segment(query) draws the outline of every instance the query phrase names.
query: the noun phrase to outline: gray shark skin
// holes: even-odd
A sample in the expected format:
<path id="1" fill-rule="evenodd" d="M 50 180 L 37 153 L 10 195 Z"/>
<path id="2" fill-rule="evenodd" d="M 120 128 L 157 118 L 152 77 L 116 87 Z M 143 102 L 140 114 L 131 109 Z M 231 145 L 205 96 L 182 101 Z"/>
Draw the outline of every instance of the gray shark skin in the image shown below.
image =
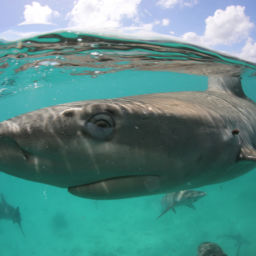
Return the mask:
<path id="1" fill-rule="evenodd" d="M 15 117 L 0 123 L 0 171 L 25 179 L 66 188 L 73 194 L 81 197 L 97 199 L 114 199 L 185 190 L 229 180 L 246 173 L 255 167 L 256 123 L 256 104 L 244 95 L 239 77 L 224 77 L 214 76 L 209 78 L 209 89 L 203 92 L 183 92 L 143 95 L 112 99 L 75 102 L 49 107 Z"/>
<path id="2" fill-rule="evenodd" d="M 16 208 L 7 203 L 3 195 L 1 194 L 0 212 L 0 220 L 3 219 L 10 220 L 14 223 L 17 223 L 23 235 L 24 235 L 23 229 L 21 223 L 21 217 L 19 209 L 19 207 L 16 207 Z"/>
<path id="3" fill-rule="evenodd" d="M 195 207 L 193 203 L 197 201 L 201 198 L 205 196 L 206 194 L 205 192 L 201 191 L 185 190 L 181 190 L 181 191 L 169 193 L 165 195 L 162 199 L 162 204 L 163 210 L 161 214 L 157 217 L 159 218 L 162 216 L 171 209 L 172 209 L 175 214 L 176 212 L 175 207 L 180 206 L 185 206 L 195 209 Z"/>
<path id="4" fill-rule="evenodd" d="M 228 255 L 224 253 L 222 249 L 218 244 L 210 242 L 204 242 L 200 244 L 198 248 L 198 256 L 226 256 Z"/>

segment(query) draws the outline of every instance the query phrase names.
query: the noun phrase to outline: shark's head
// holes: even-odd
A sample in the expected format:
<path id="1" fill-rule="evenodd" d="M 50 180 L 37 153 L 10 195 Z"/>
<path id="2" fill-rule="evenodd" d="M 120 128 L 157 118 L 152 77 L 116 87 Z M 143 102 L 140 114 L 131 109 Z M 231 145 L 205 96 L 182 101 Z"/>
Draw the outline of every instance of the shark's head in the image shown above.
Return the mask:
<path id="1" fill-rule="evenodd" d="M 206 193 L 202 191 L 192 190 L 182 190 L 174 193 L 170 193 L 170 195 L 172 195 L 174 199 L 173 198 L 174 203 L 173 201 L 174 206 L 176 204 L 178 204 L 192 206 L 194 202 L 198 201 L 198 200 L 206 195 Z"/>
<path id="2" fill-rule="evenodd" d="M 188 200 L 192 203 L 198 201 L 198 200 L 206 195 L 206 192 L 201 191 L 197 191 L 193 190 L 194 191 L 190 190 L 187 190 L 189 191 L 185 191 L 185 193 L 184 198 Z"/>
<path id="3" fill-rule="evenodd" d="M 169 128 L 163 116 L 161 125 L 157 117 L 160 112 L 139 103 L 131 103 L 127 100 L 119 101 L 109 100 L 102 100 L 60 105 L 39 110 L 16 117 L 0 123 L 0 171 L 26 179 L 68 188 L 74 194 L 96 198 L 116 198 L 136 195 L 151 194 L 160 191 L 161 173 L 170 162 L 170 158 L 166 153 L 169 146 L 168 137 L 162 136 L 156 139 L 158 132 L 167 133 Z"/>

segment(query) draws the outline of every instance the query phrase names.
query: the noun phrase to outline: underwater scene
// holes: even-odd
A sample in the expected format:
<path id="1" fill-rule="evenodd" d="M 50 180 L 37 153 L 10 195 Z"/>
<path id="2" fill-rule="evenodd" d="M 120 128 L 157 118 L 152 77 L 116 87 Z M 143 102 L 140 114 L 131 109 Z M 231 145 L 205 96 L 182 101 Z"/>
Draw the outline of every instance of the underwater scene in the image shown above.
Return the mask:
<path id="1" fill-rule="evenodd" d="M 27 255 L 32 256 L 58 255 L 65 256 L 126 256 L 130 255 L 165 256 L 204 256 L 208 255 L 251 256 L 256 255 L 255 214 L 256 210 L 255 193 L 256 168 L 236 178 L 210 185 L 192 187 L 181 191 L 172 189 L 167 193 L 153 193 L 116 198 L 103 198 L 80 196 L 84 188 L 68 191 L 67 186 L 53 186 L 64 178 L 60 170 L 56 182 L 34 182 L 32 176 L 19 174 L 18 162 L 14 175 L 5 173 L 6 169 L 0 170 L 0 255 L 7 256 Z M 78 101 L 115 98 L 146 94 L 189 91 L 203 91 L 207 89 L 209 77 L 218 75 L 241 78 L 243 90 L 250 99 L 256 102 L 256 64 L 194 45 L 173 41 L 135 39 L 103 36 L 64 31 L 56 33 L 45 34 L 13 42 L 0 41 L 0 122 L 23 114 L 50 106 Z M 205 241 L 215 243 L 222 248 L 223 253 L 215 254 L 198 253 L 198 246 Z M 11 144 L 15 144 L 22 153 L 26 161 L 30 156 L 16 142 L 0 138 L 2 155 L 7 155 Z M 184 148 L 184 162 L 188 154 L 193 155 L 193 150 Z M 162 131 L 152 135 L 157 142 Z M 99 141 L 106 135 L 96 131 Z M 231 133 L 235 136 L 241 131 L 234 129 Z M 43 124 L 43 120 L 38 120 L 37 128 Z M 129 165 L 134 166 L 136 160 L 130 160 Z M 49 159 L 56 157 L 54 151 Z M 70 111 L 66 117 L 74 115 Z M 193 149 L 198 150 L 196 143 Z"/>

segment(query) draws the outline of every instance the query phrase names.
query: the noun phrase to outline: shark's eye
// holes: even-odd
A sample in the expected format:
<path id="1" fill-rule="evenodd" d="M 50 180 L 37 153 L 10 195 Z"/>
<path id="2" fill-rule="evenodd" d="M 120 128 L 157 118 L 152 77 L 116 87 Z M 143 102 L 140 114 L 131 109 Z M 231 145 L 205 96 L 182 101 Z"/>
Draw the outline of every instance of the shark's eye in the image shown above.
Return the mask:
<path id="1" fill-rule="evenodd" d="M 102 128 L 106 128 L 111 127 L 111 125 L 107 120 L 103 119 L 98 119 L 100 120 L 96 120 L 94 124 L 98 127 Z"/>
<path id="2" fill-rule="evenodd" d="M 111 115 L 107 113 L 100 113 L 95 115 L 94 115 L 86 121 L 85 126 L 85 131 L 91 135 L 93 137 L 97 139 L 102 140 L 108 139 L 113 132 L 115 124 L 113 119 Z"/>

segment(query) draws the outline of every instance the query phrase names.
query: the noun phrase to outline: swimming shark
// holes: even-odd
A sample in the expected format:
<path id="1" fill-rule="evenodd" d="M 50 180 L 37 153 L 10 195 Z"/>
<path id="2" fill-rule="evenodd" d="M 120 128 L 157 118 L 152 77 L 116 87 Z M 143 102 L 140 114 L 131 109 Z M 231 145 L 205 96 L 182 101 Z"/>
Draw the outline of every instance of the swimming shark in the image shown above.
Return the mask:
<path id="1" fill-rule="evenodd" d="M 198 201 L 198 200 L 206 195 L 206 193 L 202 191 L 188 190 L 182 190 L 180 191 L 168 193 L 162 198 L 162 204 L 163 210 L 161 214 L 157 217 L 159 218 L 171 209 L 172 209 L 173 212 L 176 213 L 175 207 L 184 205 L 193 209 L 195 209 L 194 202 Z"/>
<path id="2" fill-rule="evenodd" d="M 198 252 L 197 256 L 227 256 L 227 255 L 218 244 L 210 242 L 202 242 L 198 247 Z"/>
<path id="3" fill-rule="evenodd" d="M 248 244 L 249 242 L 248 240 L 243 237 L 240 233 L 229 233 L 231 234 L 227 234 L 220 236 L 222 239 L 224 238 L 232 240 L 235 242 L 237 249 L 236 247 L 236 252 L 235 256 L 239 256 L 240 254 L 241 248 L 243 244 Z"/>
<path id="4" fill-rule="evenodd" d="M 17 223 L 23 235 L 25 235 L 21 224 L 21 217 L 19 207 L 14 207 L 7 203 L 2 193 L 1 195 L 0 212 L 0 219 L 5 219 L 13 221 L 13 223 Z"/>
<path id="5" fill-rule="evenodd" d="M 256 164 L 256 104 L 246 96 L 242 88 L 240 76 L 218 75 L 211 75 L 208 79 L 208 89 L 204 91 L 171 92 L 142 95 L 111 99 L 92 100 L 68 103 L 44 108 L 9 119 L 0 123 L 0 170 L 8 174 L 29 180 L 66 188 L 74 195 L 86 198 L 99 199 L 115 199 L 185 190 L 222 182 L 232 179 L 246 173 L 254 168 Z"/>

